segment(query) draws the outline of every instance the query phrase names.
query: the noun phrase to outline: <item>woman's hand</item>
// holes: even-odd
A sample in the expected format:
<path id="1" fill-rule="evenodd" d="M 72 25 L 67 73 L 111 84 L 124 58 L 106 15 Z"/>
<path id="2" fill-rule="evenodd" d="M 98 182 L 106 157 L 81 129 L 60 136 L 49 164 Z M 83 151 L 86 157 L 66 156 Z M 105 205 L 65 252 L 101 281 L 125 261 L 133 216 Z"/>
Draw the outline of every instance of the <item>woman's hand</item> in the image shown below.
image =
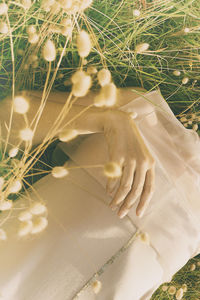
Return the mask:
<path id="1" fill-rule="evenodd" d="M 122 218 L 126 215 L 139 196 L 140 200 L 136 210 L 137 216 L 142 216 L 150 201 L 154 192 L 155 176 L 155 163 L 153 158 L 143 140 L 132 118 L 125 112 L 113 110 L 109 110 L 105 112 L 104 130 L 104 134 L 108 145 L 110 161 L 118 162 L 122 168 L 122 174 L 119 186 L 110 205 L 111 208 L 116 209 L 119 205 L 118 215 Z M 116 179 L 108 179 L 107 190 L 111 194 L 116 184 Z"/>

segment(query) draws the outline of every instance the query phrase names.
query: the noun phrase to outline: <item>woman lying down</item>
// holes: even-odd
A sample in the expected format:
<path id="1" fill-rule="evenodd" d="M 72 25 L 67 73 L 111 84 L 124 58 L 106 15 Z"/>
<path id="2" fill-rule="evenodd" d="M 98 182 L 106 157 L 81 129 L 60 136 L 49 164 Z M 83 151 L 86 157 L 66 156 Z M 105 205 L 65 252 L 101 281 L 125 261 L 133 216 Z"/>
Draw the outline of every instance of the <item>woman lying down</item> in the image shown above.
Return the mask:
<path id="1" fill-rule="evenodd" d="M 186 129 L 176 118 L 158 90 L 147 92 L 133 88 L 118 89 L 118 103 L 113 109 L 107 109 L 92 107 L 78 118 L 73 118 L 93 101 L 95 95 L 91 92 L 88 96 L 79 99 L 62 122 L 62 126 L 71 119 L 71 127 L 79 132 L 79 136 L 69 143 L 61 142 L 55 152 L 70 157 L 65 166 L 68 171 L 63 178 L 49 174 L 36 183 L 29 202 L 24 196 L 14 204 L 13 214 L 17 215 L 23 207 L 29 208 L 30 202 L 39 196 L 48 209 L 48 227 L 38 235 L 31 234 L 21 239 L 15 234 L 11 234 L 6 241 L 0 243 L 0 285 L 1 299 L 12 300 L 69 300 L 73 299 L 88 300 L 147 300 L 163 282 L 170 281 L 173 275 L 186 264 L 190 258 L 200 253 L 200 144 L 198 135 L 192 130 Z M 38 144 L 44 139 L 66 101 L 66 93 L 52 92 L 49 96 L 47 103 L 33 139 L 33 144 Z M 31 123 L 40 104 L 42 92 L 28 91 L 31 107 L 26 117 Z M 24 118 L 18 114 L 13 114 L 13 133 L 8 141 L 12 145 L 17 145 L 18 141 L 17 133 L 23 127 Z M 3 138 L 6 134 L 5 122 L 8 122 L 8 111 L 12 100 L 6 99 L 0 104 L 0 116 Z M 19 220 L 13 217 L 9 221 L 10 228 L 17 228 Z M 105 176 L 106 172 L 110 174 L 118 172 L 118 176 Z"/>

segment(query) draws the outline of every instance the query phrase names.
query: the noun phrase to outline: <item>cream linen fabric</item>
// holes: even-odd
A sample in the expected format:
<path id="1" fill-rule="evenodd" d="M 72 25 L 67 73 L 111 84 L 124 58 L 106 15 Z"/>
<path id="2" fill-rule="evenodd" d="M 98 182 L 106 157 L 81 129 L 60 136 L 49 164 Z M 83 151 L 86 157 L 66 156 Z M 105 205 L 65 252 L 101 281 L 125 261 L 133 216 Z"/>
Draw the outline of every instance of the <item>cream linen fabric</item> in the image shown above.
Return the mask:
<path id="1" fill-rule="evenodd" d="M 55 179 L 49 175 L 38 182 L 35 186 L 37 192 L 47 204 L 49 211 L 49 225 L 45 231 L 38 236 L 18 240 L 15 236 L 14 221 L 18 227 L 16 218 L 10 218 L 10 237 L 6 242 L 0 244 L 0 263 L 1 267 L 0 276 L 0 299 L 9 300 L 71 300 L 87 281 L 131 238 L 138 228 L 149 233 L 151 240 L 150 245 L 146 245 L 137 238 L 132 243 L 127 249 L 116 258 L 112 264 L 108 265 L 98 279 L 102 282 L 102 289 L 97 296 L 89 286 L 81 292 L 78 299 L 83 300 L 149 300 L 153 292 L 162 282 L 170 280 L 173 274 L 181 268 L 188 260 L 192 256 L 197 253 L 200 245 L 200 200 L 200 146 L 199 139 L 196 133 L 190 130 L 186 130 L 176 119 L 158 90 L 136 99 L 121 109 L 127 111 L 135 111 L 139 114 L 135 121 L 141 133 L 149 147 L 156 161 L 156 189 L 150 205 L 143 217 L 139 219 L 135 214 L 136 203 L 126 218 L 121 220 L 106 205 L 112 200 L 105 192 L 106 181 L 100 168 L 73 169 L 68 177 L 61 179 Z M 102 134 L 93 134 L 74 143 L 60 145 L 61 149 L 71 157 L 71 166 L 103 163 L 108 160 L 106 144 Z M 26 198 L 16 203 L 15 216 L 20 212 L 20 206 L 26 206 Z M 32 198 L 37 196 L 33 193 Z"/>

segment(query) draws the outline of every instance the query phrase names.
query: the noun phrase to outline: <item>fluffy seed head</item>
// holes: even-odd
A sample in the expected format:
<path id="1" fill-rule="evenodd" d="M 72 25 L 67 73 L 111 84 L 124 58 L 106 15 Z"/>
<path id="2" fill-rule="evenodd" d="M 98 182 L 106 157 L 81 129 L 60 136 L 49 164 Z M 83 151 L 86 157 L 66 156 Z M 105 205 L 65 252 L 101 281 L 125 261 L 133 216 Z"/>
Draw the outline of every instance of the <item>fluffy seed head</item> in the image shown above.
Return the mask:
<path id="1" fill-rule="evenodd" d="M 32 33 L 34 34 L 30 34 L 28 38 L 28 42 L 32 44 L 36 44 L 37 43 L 39 39 L 39 35 L 36 33 Z"/>
<path id="2" fill-rule="evenodd" d="M 32 3 L 31 0 L 22 0 L 21 2 L 25 10 L 27 10 L 31 7 Z"/>
<path id="3" fill-rule="evenodd" d="M 0 192 L 2 189 L 5 181 L 3 177 L 0 177 Z"/>
<path id="4" fill-rule="evenodd" d="M 184 77 L 182 80 L 182 84 L 187 84 L 189 80 L 189 78 L 188 77 Z"/>
<path id="5" fill-rule="evenodd" d="M 103 94 L 101 92 L 99 95 L 95 96 L 94 101 L 94 106 L 99 107 L 105 106 L 105 98 Z"/>
<path id="6" fill-rule="evenodd" d="M 168 292 L 170 295 L 174 295 L 176 292 L 176 287 L 174 286 L 170 286 L 168 290 Z"/>
<path id="7" fill-rule="evenodd" d="M 95 294 L 98 294 L 100 291 L 102 287 L 102 285 L 101 281 L 97 280 L 95 280 L 92 284 L 92 288 Z"/>
<path id="8" fill-rule="evenodd" d="M 180 76 L 181 72 L 179 70 L 175 70 L 174 72 L 173 70 L 173 74 L 176 76 Z"/>
<path id="9" fill-rule="evenodd" d="M 106 69 L 103 69 L 99 71 L 97 75 L 98 80 L 100 85 L 103 86 L 104 86 L 110 83 L 111 79 L 111 75 L 110 71 Z"/>
<path id="10" fill-rule="evenodd" d="M 18 230 L 18 236 L 22 237 L 27 235 L 31 232 L 33 225 L 33 224 L 31 220 L 29 220 L 21 222 Z"/>
<path id="11" fill-rule="evenodd" d="M 133 15 L 136 17 L 140 16 L 140 11 L 138 9 L 134 9 L 133 11 Z"/>
<path id="12" fill-rule="evenodd" d="M 92 66 L 89 66 L 87 69 L 87 74 L 91 75 L 92 74 L 96 74 L 97 72 L 97 71 L 96 67 Z"/>
<path id="13" fill-rule="evenodd" d="M 169 286 L 166 285 L 162 286 L 162 291 L 165 291 L 163 292 L 167 291 L 168 287 Z"/>
<path id="14" fill-rule="evenodd" d="M 4 200 L 0 202 L 0 210 L 3 211 L 10 210 L 12 208 L 13 204 L 12 200 L 8 200 L 6 201 Z"/>
<path id="15" fill-rule="evenodd" d="M 196 265 L 194 264 L 193 263 L 190 267 L 190 271 L 194 271 L 196 269 Z"/>
<path id="16" fill-rule="evenodd" d="M 65 142 L 67 142 L 75 138 L 76 136 L 77 138 L 78 132 L 78 131 L 74 129 L 67 129 L 63 131 L 59 134 L 59 140 Z"/>
<path id="17" fill-rule="evenodd" d="M 148 233 L 144 232 L 139 235 L 141 241 L 146 244 L 149 245 L 150 245 L 150 237 Z"/>
<path id="18" fill-rule="evenodd" d="M 33 139 L 34 133 L 30 128 L 26 128 L 20 131 L 20 138 L 24 141 L 31 141 Z"/>
<path id="19" fill-rule="evenodd" d="M 187 284 L 183 284 L 182 286 L 183 292 L 186 292 L 187 290 Z"/>
<path id="20" fill-rule="evenodd" d="M 21 190 L 22 186 L 22 182 L 21 181 L 16 179 L 16 181 L 15 179 L 9 187 L 9 191 L 8 189 L 9 193 L 17 193 Z"/>
<path id="21" fill-rule="evenodd" d="M 55 2 L 55 0 L 43 0 L 42 3 L 41 7 L 43 7 L 41 8 L 47 12 L 49 12 L 51 7 Z"/>
<path id="22" fill-rule="evenodd" d="M 114 83 L 109 83 L 102 87 L 100 94 L 101 93 L 104 97 L 105 101 L 105 105 L 109 107 L 114 105 L 116 103 L 117 97 L 117 89 Z"/>
<path id="23" fill-rule="evenodd" d="M 5 34 L 9 33 L 8 32 L 8 27 L 6 23 L 2 21 L 0 23 L 0 33 Z"/>
<path id="24" fill-rule="evenodd" d="M 183 294 L 184 294 L 183 288 L 182 288 L 178 289 L 178 291 L 176 293 L 176 298 L 177 300 L 181 300 L 183 298 Z"/>
<path id="25" fill-rule="evenodd" d="M 16 147 L 15 147 L 9 150 L 9 157 L 13 158 L 14 157 L 18 154 L 19 149 Z"/>
<path id="26" fill-rule="evenodd" d="M 85 73 L 87 72 L 82 71 L 78 71 L 74 73 L 71 79 L 71 80 L 73 84 L 72 90 L 72 94 L 77 97 L 82 97 L 86 95 L 90 88 L 92 83 L 91 77 L 90 76 Z"/>
<path id="27" fill-rule="evenodd" d="M 23 114 L 27 113 L 27 112 L 29 109 L 29 104 L 27 100 L 22 96 L 16 96 L 14 99 L 14 103 L 13 101 L 14 106 L 14 110 L 16 113 Z"/>
<path id="28" fill-rule="evenodd" d="M 198 124 L 194 124 L 192 129 L 195 131 L 199 130 L 198 129 Z"/>
<path id="29" fill-rule="evenodd" d="M 6 240 L 7 239 L 7 235 L 5 231 L 2 229 L 0 229 L 0 240 Z"/>
<path id="30" fill-rule="evenodd" d="M 24 210 L 26 211 L 23 211 L 19 214 L 18 219 L 23 222 L 26 221 L 28 221 L 32 219 L 32 215 L 28 210 Z"/>
<path id="31" fill-rule="evenodd" d="M 53 41 L 49 40 L 48 39 L 43 48 L 43 56 L 45 60 L 51 62 L 49 61 L 54 61 L 56 57 L 56 49 L 54 44 Z"/>
<path id="32" fill-rule="evenodd" d="M 29 210 L 31 214 L 36 215 L 40 215 L 46 212 L 47 211 L 46 207 L 43 203 L 39 202 L 35 202 L 31 205 Z"/>
<path id="33" fill-rule="evenodd" d="M 26 30 L 27 34 L 30 35 L 36 33 L 36 29 L 34 25 L 29 25 Z"/>
<path id="34" fill-rule="evenodd" d="M 67 9 L 71 8 L 72 4 L 72 0 L 60 0 L 58 1 L 61 6 L 63 9 Z"/>
<path id="35" fill-rule="evenodd" d="M 190 28 L 187 28 L 187 27 L 183 29 L 184 33 L 189 33 L 190 32 Z"/>
<path id="36" fill-rule="evenodd" d="M 110 178 L 116 178 L 121 176 L 122 172 L 121 168 L 119 164 L 115 162 L 108 162 L 108 163 L 104 165 L 104 172 L 105 176 L 109 177 Z"/>
<path id="37" fill-rule="evenodd" d="M 52 170 L 52 172 L 51 172 L 53 177 L 58 178 L 62 178 L 69 174 L 69 172 L 66 168 L 61 166 L 56 166 L 58 167 L 54 167 Z"/>
<path id="38" fill-rule="evenodd" d="M 38 217 L 33 221 L 33 225 L 31 230 L 31 234 L 36 234 L 42 231 L 46 228 L 48 224 L 48 220 L 44 217 Z"/>
<path id="39" fill-rule="evenodd" d="M 147 43 L 140 43 L 142 44 L 138 44 L 135 49 L 136 53 L 142 53 L 148 50 L 149 46 L 149 44 Z"/>
<path id="40" fill-rule="evenodd" d="M 7 13 L 8 9 L 8 7 L 6 3 L 1 3 L 0 6 L 0 15 L 3 15 Z"/>
<path id="41" fill-rule="evenodd" d="M 88 56 L 91 50 L 92 45 L 91 44 L 90 36 L 89 35 L 85 30 L 81 30 L 77 38 L 77 46 L 78 52 L 80 57 L 83 58 Z"/>

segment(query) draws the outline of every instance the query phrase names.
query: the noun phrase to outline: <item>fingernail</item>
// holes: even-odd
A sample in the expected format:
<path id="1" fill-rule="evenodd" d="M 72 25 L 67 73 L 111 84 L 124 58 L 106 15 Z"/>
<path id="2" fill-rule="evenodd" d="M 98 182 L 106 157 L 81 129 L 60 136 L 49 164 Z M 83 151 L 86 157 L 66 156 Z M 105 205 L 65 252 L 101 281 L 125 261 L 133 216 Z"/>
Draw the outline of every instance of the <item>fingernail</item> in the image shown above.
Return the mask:
<path id="1" fill-rule="evenodd" d="M 121 219 L 126 216 L 129 210 L 127 209 L 123 210 L 120 214 L 119 212 L 119 218 Z"/>

